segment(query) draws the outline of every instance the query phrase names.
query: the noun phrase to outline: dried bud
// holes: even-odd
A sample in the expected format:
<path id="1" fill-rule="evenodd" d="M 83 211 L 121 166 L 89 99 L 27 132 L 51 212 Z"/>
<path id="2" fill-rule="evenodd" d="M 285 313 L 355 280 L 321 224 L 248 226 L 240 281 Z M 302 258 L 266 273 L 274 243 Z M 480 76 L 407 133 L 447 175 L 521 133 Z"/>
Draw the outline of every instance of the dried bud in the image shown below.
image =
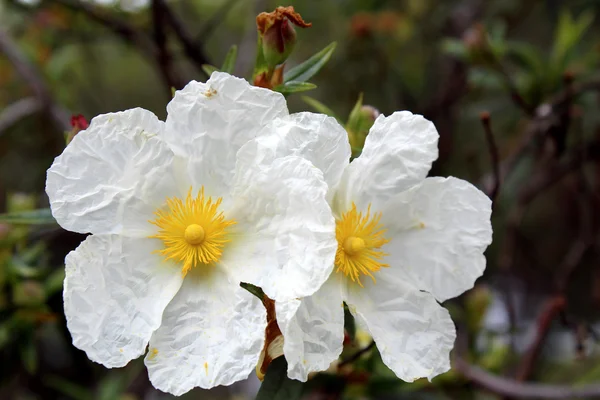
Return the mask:
<path id="1" fill-rule="evenodd" d="M 257 16 L 256 20 L 259 33 L 262 39 L 262 48 L 264 57 L 267 64 L 271 67 L 281 64 L 286 60 L 291 53 L 296 42 L 296 33 L 292 24 L 304 28 L 313 25 L 305 22 L 300 15 L 294 9 L 292 5 L 288 7 L 279 7 L 274 11 L 270 13 L 263 12 Z"/>
<path id="2" fill-rule="evenodd" d="M 66 132 L 66 143 L 69 144 L 75 136 L 79 132 L 88 128 L 89 124 L 83 115 L 80 114 L 76 115 L 71 115 L 71 124 L 72 128 L 70 132 Z"/>

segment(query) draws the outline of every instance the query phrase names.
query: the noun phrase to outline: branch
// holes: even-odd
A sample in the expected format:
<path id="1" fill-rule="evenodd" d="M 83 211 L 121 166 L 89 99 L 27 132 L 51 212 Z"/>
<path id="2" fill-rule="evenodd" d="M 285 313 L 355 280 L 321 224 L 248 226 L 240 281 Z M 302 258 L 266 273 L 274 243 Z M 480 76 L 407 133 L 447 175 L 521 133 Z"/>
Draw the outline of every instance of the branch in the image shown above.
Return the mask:
<path id="1" fill-rule="evenodd" d="M 584 386 L 573 387 L 560 385 L 524 383 L 493 375 L 478 367 L 470 364 L 459 356 L 454 359 L 454 368 L 467 378 L 477 385 L 495 394 L 517 398 L 554 399 L 595 398 L 600 397 L 600 384 L 595 384 Z"/>
<path id="2" fill-rule="evenodd" d="M 51 3 L 59 4 L 74 11 L 84 13 L 87 17 L 108 29 L 131 45 L 138 48 L 147 56 L 151 58 L 155 58 L 157 51 L 153 43 L 147 35 L 124 22 L 111 17 L 105 13 L 101 12 L 99 8 L 89 3 L 82 2 L 75 0 L 45 0 Z"/>
<path id="3" fill-rule="evenodd" d="M 42 110 L 42 104 L 34 97 L 27 97 L 19 100 L 5 107 L 0 114 L 0 135 L 9 128 L 20 120 Z"/>
<path id="4" fill-rule="evenodd" d="M 158 50 L 156 57 L 159 68 L 160 68 L 168 86 L 168 96 L 171 96 L 171 88 L 180 89 L 183 87 L 175 72 L 173 67 L 171 54 L 168 48 L 167 37 L 163 26 L 164 20 L 164 12 L 163 3 L 158 0 L 153 0 L 151 6 L 154 29 L 153 35 L 154 37 L 154 41 Z"/>
<path id="5" fill-rule="evenodd" d="M 30 87 L 33 91 L 42 111 L 43 110 L 51 117 L 58 129 L 65 131 L 70 129 L 68 113 L 55 103 L 50 91 L 47 87 L 41 76 L 35 68 L 14 43 L 7 33 L 0 29 L 0 52 L 3 53 L 15 68 L 17 72 Z"/>
<path id="6" fill-rule="evenodd" d="M 491 190 L 489 191 L 489 195 L 492 201 L 492 206 L 494 206 L 499 191 L 500 183 L 500 177 L 499 154 L 497 146 L 494 137 L 491 126 L 490 116 L 489 112 L 482 112 L 480 116 L 484 129 L 485 133 L 493 169 L 494 181 Z"/>
<path id="7" fill-rule="evenodd" d="M 210 63 L 200 44 L 195 43 L 193 39 L 182 23 L 163 0 L 154 0 L 161 5 L 164 19 L 170 25 L 183 47 L 185 54 L 193 63 L 196 67 L 205 77 L 206 73 L 202 70 L 202 65 Z"/>
<path id="8" fill-rule="evenodd" d="M 363 355 L 370 351 L 375 345 L 375 341 L 373 340 L 372 340 L 369 345 L 368 345 L 362 349 L 359 350 L 351 356 L 346 359 L 342 361 L 338 364 L 338 369 L 344 366 L 357 360 Z"/>
<path id="9" fill-rule="evenodd" d="M 520 364 L 517 374 L 517 380 L 521 382 L 528 380 L 534 368 L 535 362 L 540 353 L 547 335 L 548 335 L 553 319 L 565 309 L 566 304 L 566 300 L 561 294 L 555 297 L 548 300 L 544 306 L 537 321 L 537 326 L 536 335 L 531 345 Z"/>
<path id="10" fill-rule="evenodd" d="M 154 63 L 168 91 L 168 99 L 171 100 L 171 89 L 174 78 L 174 72 L 164 66 L 160 51 L 148 35 L 144 32 L 137 29 L 123 21 L 113 18 L 100 10 L 100 8 L 87 3 L 75 0 L 46 0 L 47 2 L 59 4 L 74 11 L 84 13 L 87 17 L 108 29 L 116 35 L 120 37 L 123 41 L 136 48 L 145 56 Z"/>

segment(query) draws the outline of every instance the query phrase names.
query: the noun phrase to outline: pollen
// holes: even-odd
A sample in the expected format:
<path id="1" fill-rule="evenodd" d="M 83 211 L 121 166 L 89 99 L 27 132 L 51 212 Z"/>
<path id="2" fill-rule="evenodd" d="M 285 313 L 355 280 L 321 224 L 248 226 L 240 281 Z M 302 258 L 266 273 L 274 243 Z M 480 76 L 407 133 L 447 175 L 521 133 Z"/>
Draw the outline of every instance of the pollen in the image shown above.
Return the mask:
<path id="1" fill-rule="evenodd" d="M 365 275 L 377 282 L 373 274 L 383 268 L 390 266 L 382 262 L 383 258 L 388 255 L 379 249 L 390 241 L 384 237 L 386 231 L 380 223 L 381 213 L 371 215 L 370 205 L 366 213 L 358 212 L 356 207 L 353 203 L 351 210 L 342 215 L 341 219 L 336 221 L 336 237 L 338 244 L 335 260 L 336 272 L 341 272 L 362 287 L 361 275 Z"/>
<path id="2" fill-rule="evenodd" d="M 191 269 L 198 266 L 209 265 L 218 262 L 226 245 L 229 241 L 228 236 L 228 228 L 236 222 L 226 219 L 224 214 L 218 210 L 222 202 L 222 198 L 218 198 L 215 202 L 211 197 L 206 197 L 202 186 L 196 197 L 192 197 L 192 188 L 188 192 L 187 197 L 183 200 L 176 197 L 167 199 L 165 207 L 155 211 L 156 219 L 149 222 L 159 227 L 159 233 L 150 237 L 160 239 L 163 243 L 164 249 L 156 251 L 167 260 L 173 260 L 181 265 L 184 276 Z"/>

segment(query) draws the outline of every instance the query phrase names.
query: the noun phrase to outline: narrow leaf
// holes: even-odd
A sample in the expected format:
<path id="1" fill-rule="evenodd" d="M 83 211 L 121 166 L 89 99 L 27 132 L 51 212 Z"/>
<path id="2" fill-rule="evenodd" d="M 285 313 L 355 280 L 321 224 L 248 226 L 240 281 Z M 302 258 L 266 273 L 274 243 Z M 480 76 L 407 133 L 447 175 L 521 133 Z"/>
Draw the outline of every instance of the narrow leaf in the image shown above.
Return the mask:
<path id="1" fill-rule="evenodd" d="M 251 284 L 243 282 L 242 283 L 241 281 L 240 286 L 258 298 L 262 301 L 263 301 L 265 295 L 261 288 Z"/>
<path id="2" fill-rule="evenodd" d="M 29 211 L 10 213 L 4 214 L 0 214 L 0 223 L 16 224 L 33 225 L 47 225 L 56 224 L 56 222 L 52 216 L 50 208 L 44 208 L 46 209 L 41 209 Z"/>
<path id="3" fill-rule="evenodd" d="M 232 75 L 236 62 L 238 49 L 236 45 L 233 45 L 229 50 L 226 56 L 222 66 L 221 71 L 226 72 Z"/>
<path id="4" fill-rule="evenodd" d="M 306 82 L 290 81 L 285 83 L 274 88 L 274 90 L 279 92 L 285 95 L 289 95 L 289 94 L 311 90 L 318 87 L 314 84 Z"/>
<path id="5" fill-rule="evenodd" d="M 256 55 L 255 64 L 252 76 L 253 82 L 255 78 L 262 73 L 268 71 L 268 66 L 266 62 L 262 48 L 262 39 L 259 34 L 258 38 L 256 50 Z"/>
<path id="6" fill-rule="evenodd" d="M 316 111 L 323 114 L 334 117 L 335 118 L 339 121 L 339 120 L 333 111 L 328 107 L 319 101 L 311 97 L 307 96 L 302 96 L 302 100 L 310 106 Z"/>
<path id="7" fill-rule="evenodd" d="M 302 382 L 288 378 L 287 375 L 287 363 L 284 357 L 279 357 L 272 361 L 267 370 L 264 380 L 256 397 L 256 400 L 296 400 L 301 397 L 303 386 Z"/>
<path id="8" fill-rule="evenodd" d="M 329 60 L 338 43 L 333 42 L 332 43 L 299 65 L 289 70 L 284 77 L 284 82 L 295 81 L 304 82 L 308 80 L 323 68 L 323 67 Z"/>
<path id="9" fill-rule="evenodd" d="M 210 77 L 212 73 L 219 70 L 218 68 L 212 65 L 208 64 L 203 64 L 202 66 L 202 70 Z"/>

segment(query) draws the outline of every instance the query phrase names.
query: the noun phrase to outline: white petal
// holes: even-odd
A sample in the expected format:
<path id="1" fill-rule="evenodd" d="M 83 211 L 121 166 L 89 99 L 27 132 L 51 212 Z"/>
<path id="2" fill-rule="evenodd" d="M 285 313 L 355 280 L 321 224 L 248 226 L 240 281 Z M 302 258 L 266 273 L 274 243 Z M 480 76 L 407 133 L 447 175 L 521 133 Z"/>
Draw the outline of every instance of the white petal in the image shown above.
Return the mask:
<path id="1" fill-rule="evenodd" d="M 311 295 L 324 283 L 332 270 L 337 244 L 335 237 L 335 222 L 326 199 L 327 186 L 322 177 L 322 172 L 305 159 L 293 156 L 276 159 L 270 166 L 252 165 L 238 170 L 232 196 L 236 204 L 228 214 L 237 222 L 232 240 L 225 248 L 221 262 L 238 280 L 260 286 L 272 300 L 283 301 Z"/>
<path id="2" fill-rule="evenodd" d="M 348 292 L 346 301 L 355 317 L 369 330 L 381 354 L 383 362 L 401 379 L 408 382 L 424 377 L 430 379 L 450 369 L 449 353 L 453 347 L 456 334 L 454 325 L 447 311 L 437 303 L 431 294 L 419 291 L 415 288 L 393 277 L 387 279 L 378 274 L 376 284 L 370 279 L 363 279 L 364 289 L 348 280 Z"/>
<path id="3" fill-rule="evenodd" d="M 167 107 L 168 115 L 166 120 L 165 139 L 169 143 L 176 153 L 190 159 L 189 172 L 194 180 L 194 186 L 204 185 L 208 192 L 221 195 L 218 188 L 228 185 L 234 173 L 237 152 L 243 144 L 256 137 L 261 128 L 275 118 L 288 115 L 287 105 L 283 96 L 279 93 L 267 89 L 251 86 L 248 82 L 225 73 L 215 72 L 206 83 L 192 81 L 183 89 L 177 92 Z"/>
<path id="4" fill-rule="evenodd" d="M 76 249 L 66 256 L 66 276 L 64 284 L 64 309 L 68 327 L 75 346 L 84 351 L 91 360 L 109 367 L 120 367 L 143 354 L 153 331 L 160 325 L 162 313 L 181 285 L 182 279 L 181 269 L 172 264 L 163 262 L 153 251 L 160 247 L 160 241 L 152 239 L 136 239 L 113 235 L 91 235 Z"/>
<path id="5" fill-rule="evenodd" d="M 161 327 L 151 337 L 149 351 L 145 359 L 151 382 L 157 389 L 177 395 L 185 393 L 195 387 L 210 388 L 219 385 L 228 385 L 246 378 L 256 365 L 263 345 L 266 325 L 266 310 L 260 301 L 236 283 L 229 282 L 224 273 L 216 267 L 209 271 L 192 270 L 186 277 L 181 289 L 165 311 Z"/>
<path id="6" fill-rule="evenodd" d="M 288 377 L 305 382 L 309 373 L 326 370 L 339 356 L 342 352 L 344 335 L 344 309 L 339 278 L 340 274 L 332 274 L 325 284 L 313 295 L 299 300 L 295 299 L 287 302 L 275 302 L 277 322 L 284 337 L 284 354 L 288 364 Z"/>
<path id="7" fill-rule="evenodd" d="M 492 240 L 491 213 L 491 201 L 487 196 L 468 182 L 452 178 L 428 178 L 419 185 L 414 187 L 391 200 L 382 210 L 382 220 L 387 231 L 385 236 L 392 240 L 384 247 L 384 251 L 390 254 L 386 261 L 391 267 L 385 271 L 410 281 L 414 286 L 431 293 L 440 301 L 454 297 L 473 287 L 475 281 L 483 272 L 487 263 L 483 253 Z"/>
<path id="8" fill-rule="evenodd" d="M 349 163 L 351 152 L 348 136 L 345 130 L 334 118 L 321 114 L 303 112 L 274 120 L 264 128 L 255 140 L 243 146 L 238 155 L 241 162 L 251 163 L 255 162 L 270 163 L 276 158 L 291 155 L 300 156 L 308 160 L 323 172 L 324 178 L 329 187 L 328 199 L 331 199 L 345 169 Z"/>
<path id="9" fill-rule="evenodd" d="M 364 148 L 360 156 L 352 162 L 345 172 L 338 195 L 336 208 L 346 211 L 354 201 L 359 209 L 366 209 L 370 202 L 376 208 L 384 204 L 390 198 L 416 184 L 426 177 L 432 163 L 438 156 L 437 144 L 439 136 L 433 123 L 419 115 L 415 115 L 407 111 L 400 111 L 387 117 L 380 115 L 370 130 L 365 142 Z"/>
<path id="10" fill-rule="evenodd" d="M 56 160 L 48 171 L 46 187 L 54 217 L 63 228 L 80 233 L 118 233 L 130 236 L 146 236 L 153 228 L 148 222 L 157 207 L 164 203 L 167 193 L 174 193 L 173 154 L 159 137 L 164 125 L 150 112 L 139 108 L 121 112 L 101 115 L 93 119 L 88 129 L 79 133 Z"/>

